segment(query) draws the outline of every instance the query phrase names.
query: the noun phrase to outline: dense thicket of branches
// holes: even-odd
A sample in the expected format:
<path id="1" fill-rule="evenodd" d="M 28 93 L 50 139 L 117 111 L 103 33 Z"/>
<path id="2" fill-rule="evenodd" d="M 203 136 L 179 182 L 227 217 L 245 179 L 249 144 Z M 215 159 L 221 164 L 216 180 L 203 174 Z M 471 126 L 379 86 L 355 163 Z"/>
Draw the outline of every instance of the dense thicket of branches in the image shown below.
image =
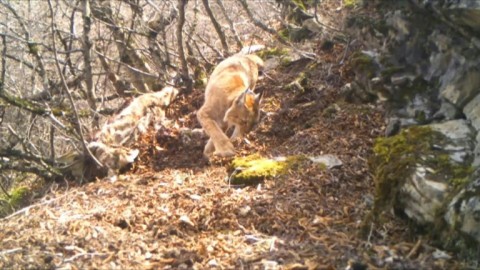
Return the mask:
<path id="1" fill-rule="evenodd" d="M 274 1 L 261 1 L 167 0 L 163 1 L 141 0 L 80 0 L 16 1 L 0 0 L 0 51 L 2 55 L 0 79 L 0 171 L 2 188 L 8 190 L 14 178 L 31 173 L 50 179 L 62 177 L 73 156 L 90 156 L 86 145 L 93 137 L 98 128 L 130 98 L 142 93 L 157 91 L 170 84 L 174 84 L 181 89 L 188 90 L 192 87 L 194 69 L 206 72 L 219 60 L 239 50 L 240 46 L 261 43 L 267 45 L 276 35 L 270 26 L 280 19 L 281 7 Z M 270 33 L 258 31 L 258 26 L 266 28 Z"/>

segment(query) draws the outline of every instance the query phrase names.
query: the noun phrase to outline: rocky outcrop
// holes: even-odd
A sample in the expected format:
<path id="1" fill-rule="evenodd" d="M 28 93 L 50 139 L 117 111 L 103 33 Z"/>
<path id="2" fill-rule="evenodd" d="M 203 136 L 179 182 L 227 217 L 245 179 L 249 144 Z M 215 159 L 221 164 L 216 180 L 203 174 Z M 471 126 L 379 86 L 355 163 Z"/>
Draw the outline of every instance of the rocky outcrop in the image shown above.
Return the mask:
<path id="1" fill-rule="evenodd" d="M 480 38 L 480 2 L 468 0 L 444 1 L 422 0 L 405 0 L 392 2 L 384 1 L 376 6 L 379 15 L 377 19 L 352 17 L 352 28 L 362 28 L 362 37 L 368 44 L 369 49 L 353 54 L 352 63 L 357 78 L 347 94 L 363 100 L 365 96 L 376 95 L 386 102 L 387 122 L 386 137 L 378 140 L 371 163 L 375 176 L 377 197 L 375 207 L 379 211 L 391 207 L 401 211 L 418 224 L 435 228 L 442 236 L 444 246 L 467 247 L 472 241 L 480 244 Z M 418 132 L 417 127 L 423 128 L 425 132 Z M 358 23 L 367 19 L 368 23 Z"/>

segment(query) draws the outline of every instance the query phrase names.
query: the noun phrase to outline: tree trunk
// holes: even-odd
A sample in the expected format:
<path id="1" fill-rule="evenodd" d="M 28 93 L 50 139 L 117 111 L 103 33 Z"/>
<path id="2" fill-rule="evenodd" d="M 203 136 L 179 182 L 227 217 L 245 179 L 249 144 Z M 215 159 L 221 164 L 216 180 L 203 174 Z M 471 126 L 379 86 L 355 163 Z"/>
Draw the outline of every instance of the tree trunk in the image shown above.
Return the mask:
<path id="1" fill-rule="evenodd" d="M 93 125 L 98 128 L 98 117 L 96 114 L 96 100 L 95 90 L 93 84 L 92 70 L 91 61 L 91 53 L 92 43 L 89 36 L 91 27 L 91 19 L 90 0 L 83 0 L 83 23 L 84 21 L 83 30 L 83 36 L 84 46 L 83 51 L 85 70 L 85 81 L 86 85 L 87 101 L 90 107 L 94 111 L 93 120 Z"/>
<path id="2" fill-rule="evenodd" d="M 177 39 L 178 51 L 181 63 L 181 77 L 186 87 L 185 92 L 190 93 L 193 87 L 192 79 L 190 77 L 185 52 L 183 45 L 183 28 L 185 21 L 185 7 L 188 1 L 189 0 L 178 0 L 178 4 L 177 6 L 179 13 L 179 19 L 177 25 Z"/>

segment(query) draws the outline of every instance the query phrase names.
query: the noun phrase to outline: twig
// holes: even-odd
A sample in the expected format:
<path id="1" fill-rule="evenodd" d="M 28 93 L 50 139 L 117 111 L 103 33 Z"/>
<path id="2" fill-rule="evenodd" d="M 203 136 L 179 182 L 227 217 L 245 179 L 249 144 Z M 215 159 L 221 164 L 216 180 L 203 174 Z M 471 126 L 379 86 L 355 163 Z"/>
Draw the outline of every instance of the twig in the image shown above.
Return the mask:
<path id="1" fill-rule="evenodd" d="M 5 195 L 9 198 L 11 198 L 11 196 L 3 185 L 4 184 L 0 183 L 0 188 Z M 0 173 L 0 178 L 2 178 L 2 182 L 5 183 L 7 182 L 6 177 L 7 176 L 5 176 L 1 174 Z"/>
<path id="2" fill-rule="evenodd" d="M 203 54 L 196 40 L 193 40 L 194 45 L 198 52 L 200 56 L 204 61 L 205 62 L 211 67 L 214 65 L 209 61 L 206 58 Z"/>
<path id="3" fill-rule="evenodd" d="M 253 13 L 250 10 L 246 1 L 247 0 L 240 0 L 239 2 L 245 11 L 247 15 L 253 23 L 256 26 L 274 36 L 275 36 L 278 41 L 283 44 L 293 48 L 293 46 L 283 37 L 275 30 L 269 27 L 263 23 L 258 19 L 254 17 Z"/>
<path id="4" fill-rule="evenodd" d="M 23 250 L 23 248 L 13 248 L 15 249 L 5 250 L 0 252 L 0 256 L 3 255 L 12 254 L 10 253 L 15 253 L 15 252 Z"/>
<path id="5" fill-rule="evenodd" d="M 50 124 L 50 130 L 49 134 L 50 144 L 50 158 L 51 162 L 54 162 L 56 156 L 55 155 L 55 126 L 52 124 Z"/>
<path id="6" fill-rule="evenodd" d="M 158 78 L 158 76 L 157 75 L 146 72 L 131 66 L 125 63 L 111 58 L 103 54 L 96 50 L 94 50 L 95 53 L 100 56 L 103 57 L 108 60 L 124 66 L 129 69 L 142 75 L 147 76 L 153 78 Z"/>
<path id="7" fill-rule="evenodd" d="M 6 55 L 7 49 L 6 38 L 3 34 L 2 37 L 3 48 L 2 53 L 2 58 L 1 63 L 2 67 L 0 81 L 0 93 L 4 91 L 4 86 L 6 71 Z"/>
<path id="8" fill-rule="evenodd" d="M 367 246 L 371 246 L 370 247 L 372 246 L 371 239 L 371 238 L 373 234 L 373 224 L 374 226 L 373 221 L 370 225 L 370 229 L 369 234 L 367 238 Z"/>
<path id="9" fill-rule="evenodd" d="M 347 54 L 349 47 L 350 43 L 351 45 L 350 39 L 351 38 L 349 38 L 346 45 L 342 59 L 339 63 L 339 65 L 342 65 L 343 64 Z"/>
<path id="10" fill-rule="evenodd" d="M 203 5 L 208 16 L 209 16 L 210 20 L 214 27 L 214 28 L 218 35 L 220 39 L 221 45 L 222 43 L 223 53 L 223 57 L 227 57 L 229 55 L 229 51 L 228 46 L 224 32 L 222 30 L 220 25 L 216 19 L 210 7 L 208 0 L 202 0 Z"/>
<path id="11" fill-rule="evenodd" d="M 406 258 L 409 259 L 416 253 L 421 246 L 422 244 L 422 239 L 420 238 L 416 243 L 410 252 L 407 254 Z"/>
<path id="12" fill-rule="evenodd" d="M 220 9 L 224 16 L 226 20 L 229 25 L 230 30 L 233 34 L 233 36 L 236 42 L 238 47 L 241 48 L 243 47 L 242 41 L 241 41 L 235 28 L 233 22 L 229 16 L 222 2 L 222 0 L 216 0 L 217 4 L 220 8 Z"/>
<path id="13" fill-rule="evenodd" d="M 196 38 L 197 38 L 201 41 L 216 54 L 219 58 L 223 58 L 223 56 L 221 52 L 217 49 L 214 47 L 200 35 L 197 35 Z M 194 42 L 197 40 L 193 39 Z"/>

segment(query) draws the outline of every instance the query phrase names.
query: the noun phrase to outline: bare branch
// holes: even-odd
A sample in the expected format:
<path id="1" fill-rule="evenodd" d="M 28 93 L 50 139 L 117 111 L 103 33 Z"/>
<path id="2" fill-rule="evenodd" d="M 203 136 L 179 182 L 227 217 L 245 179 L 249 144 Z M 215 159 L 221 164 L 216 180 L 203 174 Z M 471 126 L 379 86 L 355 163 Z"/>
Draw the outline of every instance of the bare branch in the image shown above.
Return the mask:
<path id="1" fill-rule="evenodd" d="M 91 1 L 91 11 L 93 16 L 100 21 L 107 22 L 107 25 L 112 32 L 117 47 L 120 54 L 120 61 L 144 72 L 149 73 L 153 73 L 149 65 L 145 62 L 143 57 L 135 50 L 136 45 L 133 39 L 129 39 L 129 34 L 126 34 L 122 27 L 116 25 L 113 16 L 113 11 L 110 2 L 106 2 L 98 3 L 98 1 Z M 131 82 L 135 85 L 135 88 L 142 92 L 150 92 L 155 80 L 147 80 L 150 78 L 146 78 L 128 70 L 127 70 L 130 75 Z"/>
<path id="2" fill-rule="evenodd" d="M 117 63 L 125 67 L 130 70 L 139 74 L 143 76 L 145 76 L 153 78 L 157 78 L 159 77 L 155 74 L 150 73 L 143 71 L 125 63 L 111 58 L 106 56 L 106 55 L 99 52 L 95 50 L 94 52 L 98 55 L 104 57 L 104 58 Z"/>
<path id="3" fill-rule="evenodd" d="M 216 19 L 209 5 L 209 0 L 202 0 L 203 5 L 215 29 L 220 39 L 222 45 L 223 51 L 223 56 L 224 58 L 228 56 L 229 54 L 228 45 L 225 36 L 224 32 L 222 30 L 220 25 Z"/>
<path id="4" fill-rule="evenodd" d="M 100 167 L 104 167 L 95 157 L 87 146 L 84 137 L 78 113 L 76 106 L 62 72 L 59 62 L 55 61 L 56 66 L 64 89 L 71 104 L 74 113 L 75 121 L 75 125 L 78 133 L 80 137 L 82 146 L 83 146 L 83 150 L 84 154 L 88 154 L 88 156 L 94 160 Z M 56 26 L 54 21 L 54 17 L 53 8 L 50 0 L 48 0 L 48 4 L 51 15 L 52 40 L 52 44 L 54 51 L 54 55 L 56 61 L 58 58 L 56 51 L 55 32 Z"/>
<path id="5" fill-rule="evenodd" d="M 233 22 L 229 16 L 223 4 L 223 1 L 221 0 L 216 0 L 217 4 L 222 12 L 226 20 L 229 25 L 230 30 L 233 34 L 234 38 L 239 49 L 243 47 L 243 44 L 238 35 L 234 26 Z"/>
<path id="6" fill-rule="evenodd" d="M 7 54 L 5 54 L 4 58 L 8 58 L 13 60 L 24 65 L 29 68 L 36 71 L 37 72 L 41 72 L 40 69 L 39 69 L 32 64 L 15 56 Z M 5 35 L 0 34 L 0 36 L 2 36 L 3 37 Z M 5 46 L 4 48 L 6 48 Z"/>
<path id="7" fill-rule="evenodd" d="M 30 42 L 30 35 L 25 24 L 23 19 L 19 16 L 15 9 L 10 5 L 9 1 L 4 1 L 2 0 L 0 3 L 1 4 L 4 6 L 14 15 L 21 27 L 24 32 L 25 36 L 25 40 L 28 42 Z"/>
<path id="8" fill-rule="evenodd" d="M 68 52 L 72 51 L 73 42 L 75 35 L 76 37 L 75 30 L 75 15 L 77 11 L 77 7 L 80 1 L 79 0 L 75 2 L 75 7 L 72 8 L 72 12 L 70 18 L 70 34 L 68 40 L 68 45 L 65 41 L 64 46 L 66 51 Z M 68 66 L 69 66 L 71 71 L 74 76 L 75 74 L 75 69 L 72 63 L 70 53 L 67 53 L 66 58 L 65 56 L 66 62 L 64 66 L 63 72 L 65 73 L 67 65 Z"/>
<path id="9" fill-rule="evenodd" d="M 278 41 L 285 45 L 291 46 L 287 40 L 276 32 L 274 29 L 270 28 L 266 25 L 256 18 L 254 16 L 247 4 L 246 0 L 239 0 L 240 3 L 247 15 L 254 24 L 254 25 L 271 34 L 275 36 Z"/>
<path id="10" fill-rule="evenodd" d="M 6 38 L 3 34 L 1 37 L 3 46 L 1 63 L 2 67 L 0 81 L 0 96 L 4 89 L 3 88 L 5 80 L 6 70 L 6 61 L 7 49 Z"/>

